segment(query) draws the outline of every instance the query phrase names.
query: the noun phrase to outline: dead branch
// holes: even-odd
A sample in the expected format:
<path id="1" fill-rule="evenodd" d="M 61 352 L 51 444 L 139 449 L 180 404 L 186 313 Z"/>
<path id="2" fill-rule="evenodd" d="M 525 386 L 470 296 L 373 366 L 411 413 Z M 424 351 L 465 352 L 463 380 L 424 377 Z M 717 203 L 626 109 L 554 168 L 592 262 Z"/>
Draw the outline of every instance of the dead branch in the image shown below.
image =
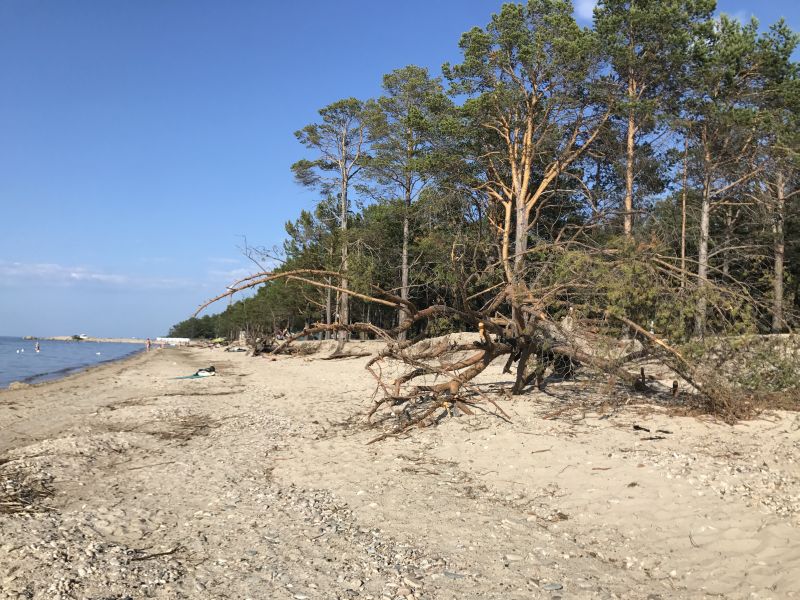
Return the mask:
<path id="1" fill-rule="evenodd" d="M 523 394 L 532 383 L 542 387 L 547 370 L 561 378 L 570 378 L 579 370 L 609 375 L 609 381 L 620 382 L 639 394 L 656 394 L 632 362 L 647 356 L 658 356 L 714 409 L 732 414 L 730 389 L 719 391 L 708 385 L 697 366 L 672 344 L 651 333 L 626 314 L 602 304 L 601 291 L 610 271 L 630 264 L 631 257 L 618 248 L 597 248 L 576 236 L 567 241 L 551 243 L 542 259 L 542 248 L 537 249 L 539 263 L 530 276 L 507 278 L 476 293 L 468 293 L 467 281 L 477 282 L 482 277 L 465 276 L 454 285 L 450 303 L 442 301 L 422 308 L 373 284 L 368 294 L 334 283 L 343 276 L 336 271 L 308 269 L 258 273 L 237 281 L 223 293 L 201 305 L 196 314 L 214 302 L 249 288 L 281 280 L 347 294 L 364 302 L 394 309 L 404 315 L 403 321 L 387 330 L 371 323 L 333 324 L 314 323 L 279 343 L 271 353 L 287 352 L 294 341 L 328 332 L 364 333 L 387 344 L 364 365 L 377 384 L 366 419 L 370 423 L 379 411 L 385 416 L 378 422 L 393 424 L 369 443 L 407 433 L 410 429 L 433 424 L 457 411 L 468 414 L 483 401 L 495 407 L 495 415 L 509 418 L 495 399 L 473 382 L 497 359 L 505 360 L 504 372 L 515 374 L 511 394 Z M 667 287 L 680 273 L 647 243 L 639 245 L 636 265 L 648 276 L 662 277 Z M 477 334 L 470 338 L 445 336 L 428 340 L 429 325 L 444 317 Z M 643 343 L 632 348 L 618 345 L 616 335 L 632 329 Z M 579 261 L 575 267 L 571 261 L 575 252 L 590 265 L 600 265 L 595 276 L 585 273 L 586 265 Z M 515 257 L 502 255 L 494 267 L 499 272 Z M 330 358 L 353 356 L 342 351 L 343 340 Z M 676 403 L 682 395 L 663 392 Z M 466 271 L 455 264 L 457 257 L 452 254 L 453 268 L 462 273 Z M 525 252 L 531 261 L 532 249 Z"/>

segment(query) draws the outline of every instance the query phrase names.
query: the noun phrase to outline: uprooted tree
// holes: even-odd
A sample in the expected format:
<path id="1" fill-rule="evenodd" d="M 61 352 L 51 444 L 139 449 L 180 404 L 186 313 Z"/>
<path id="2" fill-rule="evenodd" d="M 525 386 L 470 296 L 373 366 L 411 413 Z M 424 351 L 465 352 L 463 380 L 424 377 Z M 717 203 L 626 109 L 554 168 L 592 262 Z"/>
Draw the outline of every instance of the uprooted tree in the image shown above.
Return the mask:
<path id="1" fill-rule="evenodd" d="M 398 425 L 401 430 L 434 419 L 455 407 L 468 414 L 475 400 L 483 399 L 502 409 L 471 382 L 496 360 L 502 363 L 504 372 L 515 372 L 511 394 L 521 394 L 531 385 L 541 386 L 548 370 L 561 377 L 570 377 L 581 367 L 608 377 L 595 380 L 605 385 L 611 380 L 643 395 L 658 392 L 631 366 L 649 355 L 665 364 L 695 392 L 696 405 L 729 420 L 750 416 L 756 392 L 733 373 L 721 373 L 718 365 L 729 360 L 737 342 L 716 342 L 710 347 L 717 365 L 690 357 L 691 344 L 685 352 L 641 324 L 642 317 L 653 316 L 648 327 L 671 333 L 680 340 L 693 325 L 690 313 L 676 319 L 676 313 L 694 305 L 695 297 L 676 298 L 675 290 L 682 276 L 678 262 L 661 254 L 657 245 L 641 247 L 618 240 L 618 245 L 602 248 L 589 246 L 589 241 L 578 235 L 569 240 L 542 244 L 531 249 L 525 261 L 537 276 L 493 286 L 477 294 L 468 294 L 466 277 L 455 293 L 462 301 L 420 307 L 388 291 L 373 286 L 369 291 L 348 290 L 353 298 L 405 312 L 408 316 L 397 326 L 385 329 L 367 322 L 314 324 L 272 346 L 271 353 L 288 351 L 294 341 L 327 332 L 361 333 L 386 342 L 386 347 L 366 364 L 381 391 L 369 412 L 370 417 L 382 408 L 404 417 Z M 339 272 L 306 269 L 257 274 L 233 283 L 226 292 L 202 305 L 198 312 L 215 301 L 252 287 L 288 282 L 341 292 L 342 287 L 328 282 L 341 277 Z M 743 290 L 715 287 L 712 306 L 721 313 L 745 311 L 749 300 Z M 429 338 L 430 325 L 443 317 L 478 335 Z M 483 277 L 506 273 L 498 263 L 488 265 Z M 622 332 L 639 339 L 640 344 L 619 341 Z M 783 366 L 797 375 L 790 353 Z M 452 269 L 459 269 L 456 254 Z M 780 359 L 770 367 L 780 369 Z"/>
<path id="2" fill-rule="evenodd" d="M 443 68 L 454 96 L 467 99 L 449 115 L 439 115 L 437 126 L 435 172 L 414 206 L 405 201 L 401 236 L 383 219 L 356 221 L 341 239 L 343 261 L 340 269 L 288 262 L 283 268 L 246 277 L 203 306 L 253 287 L 291 286 L 306 297 L 334 294 L 361 307 L 362 318 L 310 324 L 272 349 L 286 351 L 296 339 L 327 333 L 361 334 L 386 341 L 386 347 L 366 364 L 380 391 L 368 416 L 384 408 L 399 419 L 390 435 L 433 420 L 454 409 L 469 413 L 480 399 L 495 403 L 472 382 L 493 363 L 502 361 L 504 372 L 514 372 L 513 395 L 542 384 L 548 371 L 567 378 L 582 369 L 646 395 L 655 389 L 632 365 L 646 356 L 655 356 L 685 382 L 703 408 L 732 420 L 748 415 L 759 392 L 797 385 L 797 357 L 792 348 L 759 352 L 751 358 L 767 357 L 764 369 L 744 367 L 734 351 L 772 307 L 757 285 L 711 268 L 709 224 L 714 217 L 707 190 L 719 190 L 719 206 L 734 207 L 736 199 L 757 196 L 758 154 L 741 163 L 704 171 L 713 133 L 724 138 L 713 160 L 735 151 L 723 141 L 729 138 L 759 145 L 757 76 L 749 77 L 747 99 L 729 110 L 701 85 L 683 94 L 689 108 L 672 107 L 676 131 L 688 130 L 686 160 L 697 158 L 684 181 L 702 181 L 696 194 L 701 209 L 698 261 L 686 258 L 684 232 L 678 257 L 672 234 L 656 216 L 672 201 L 667 196 L 631 236 L 632 159 L 628 157 L 623 184 L 614 172 L 614 117 L 633 109 L 619 102 L 618 83 L 610 79 L 597 32 L 577 26 L 567 0 L 530 0 L 527 5 L 506 4 L 485 29 L 475 28 L 462 37 L 463 63 Z M 683 57 L 700 44 L 708 51 L 697 59 L 707 83 L 738 67 L 750 74 L 779 59 L 793 65 L 787 55 L 756 45 L 741 47 L 742 27 L 726 20 L 725 27 L 692 30 L 709 39 L 676 38 L 670 42 L 687 44 Z M 394 255 L 393 239 L 404 248 L 401 284 L 393 284 L 383 257 Z M 744 254 L 739 261 L 743 273 L 762 258 Z M 431 338 L 440 332 L 466 330 L 474 335 Z M 791 148 L 781 155 L 791 165 L 798 154 Z M 608 200 L 623 189 L 624 207 Z M 703 120 L 692 113 L 698 106 L 709 108 Z M 382 223 L 385 228 L 370 234 L 371 223 Z M 796 81 L 796 67 L 781 82 Z M 409 254 L 413 245 L 415 272 L 411 273 Z M 392 316 L 388 321 L 375 318 L 381 311 Z M 732 243 L 718 246 L 727 252 L 735 250 Z M 684 231 L 687 193 L 683 189 Z M 725 131 L 713 130 L 718 120 Z M 619 341 L 636 338 L 636 345 Z"/>

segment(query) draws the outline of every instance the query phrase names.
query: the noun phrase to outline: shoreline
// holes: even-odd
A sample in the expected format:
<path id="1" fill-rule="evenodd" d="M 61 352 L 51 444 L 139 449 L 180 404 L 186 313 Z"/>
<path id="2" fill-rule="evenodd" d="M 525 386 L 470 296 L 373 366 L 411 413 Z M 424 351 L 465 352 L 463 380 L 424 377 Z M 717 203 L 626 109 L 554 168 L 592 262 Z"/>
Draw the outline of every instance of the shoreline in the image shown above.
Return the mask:
<path id="1" fill-rule="evenodd" d="M 28 340 L 57 341 L 76 342 L 118 343 L 139 344 L 143 345 L 146 343 L 146 339 L 132 338 L 121 338 L 99 337 L 89 337 L 78 339 L 73 338 L 73 336 L 52 336 L 46 337 L 26 336 L 21 339 Z"/>
<path id="2" fill-rule="evenodd" d="M 116 358 L 104 360 L 84 366 L 68 367 L 55 371 L 29 376 L 22 379 L 12 381 L 4 387 L 0 387 L 0 402 L 4 392 L 10 392 L 21 389 L 38 388 L 70 380 L 85 374 L 113 367 L 117 365 L 130 361 L 148 353 L 143 350 L 135 350 L 123 356 Z"/>
<path id="3" fill-rule="evenodd" d="M 800 574 L 800 473 L 795 462 L 800 436 L 799 414 L 776 411 L 764 418 L 732 426 L 671 414 L 652 405 L 630 405 L 581 387 L 581 382 L 561 382 L 513 401 L 495 396 L 510 418 L 502 421 L 490 411 L 450 418 L 407 436 L 367 445 L 379 429 L 363 426 L 375 382 L 364 369 L 367 357 L 327 361 L 308 356 L 255 358 L 215 349 L 179 348 L 142 353 L 25 389 L 0 392 L 0 489 L 29 489 L 30 509 L 17 514 L 0 511 L 0 596 L 83 598 L 139 595 L 166 600 L 210 597 L 312 599 L 551 598 L 554 592 L 577 598 L 693 598 L 713 595 L 731 598 L 794 598 Z M 514 380 L 498 368 L 482 375 L 485 394 Z M 589 394 L 597 394 L 595 409 L 566 411 L 576 394 L 586 405 Z M 217 377 L 178 379 L 213 363 Z M 654 437 L 636 427 L 664 433 Z"/>
<path id="4" fill-rule="evenodd" d="M 142 350 L 135 350 L 121 357 L 104 360 L 88 365 L 64 368 L 57 371 L 39 374 L 27 377 L 17 382 L 30 386 L 36 386 L 44 384 L 63 380 L 82 373 L 118 363 L 124 362 L 132 359 L 147 351 Z"/>

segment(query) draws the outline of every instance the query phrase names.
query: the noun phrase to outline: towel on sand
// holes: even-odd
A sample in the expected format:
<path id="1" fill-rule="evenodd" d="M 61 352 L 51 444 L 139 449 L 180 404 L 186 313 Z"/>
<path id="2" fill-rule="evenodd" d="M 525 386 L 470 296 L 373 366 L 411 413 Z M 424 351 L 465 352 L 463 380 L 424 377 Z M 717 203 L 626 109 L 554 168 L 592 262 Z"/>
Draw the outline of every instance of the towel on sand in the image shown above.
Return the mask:
<path id="1" fill-rule="evenodd" d="M 207 377 L 216 375 L 216 371 L 214 366 L 210 366 L 208 367 L 199 369 L 195 374 L 186 376 L 176 377 L 172 379 L 194 379 Z"/>

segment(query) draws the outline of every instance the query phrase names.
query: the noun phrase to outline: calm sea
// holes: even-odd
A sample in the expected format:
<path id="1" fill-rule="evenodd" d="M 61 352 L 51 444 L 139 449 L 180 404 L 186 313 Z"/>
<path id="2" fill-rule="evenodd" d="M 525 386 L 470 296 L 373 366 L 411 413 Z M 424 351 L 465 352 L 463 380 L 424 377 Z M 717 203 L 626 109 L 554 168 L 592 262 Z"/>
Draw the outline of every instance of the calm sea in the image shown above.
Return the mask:
<path id="1" fill-rule="evenodd" d="M 0 336 L 0 388 L 5 388 L 12 382 L 17 381 L 32 383 L 61 377 L 75 371 L 100 363 L 116 360 L 143 350 L 143 345 L 123 343 L 73 342 L 39 340 L 40 352 L 35 351 L 35 341 L 18 338 Z"/>

